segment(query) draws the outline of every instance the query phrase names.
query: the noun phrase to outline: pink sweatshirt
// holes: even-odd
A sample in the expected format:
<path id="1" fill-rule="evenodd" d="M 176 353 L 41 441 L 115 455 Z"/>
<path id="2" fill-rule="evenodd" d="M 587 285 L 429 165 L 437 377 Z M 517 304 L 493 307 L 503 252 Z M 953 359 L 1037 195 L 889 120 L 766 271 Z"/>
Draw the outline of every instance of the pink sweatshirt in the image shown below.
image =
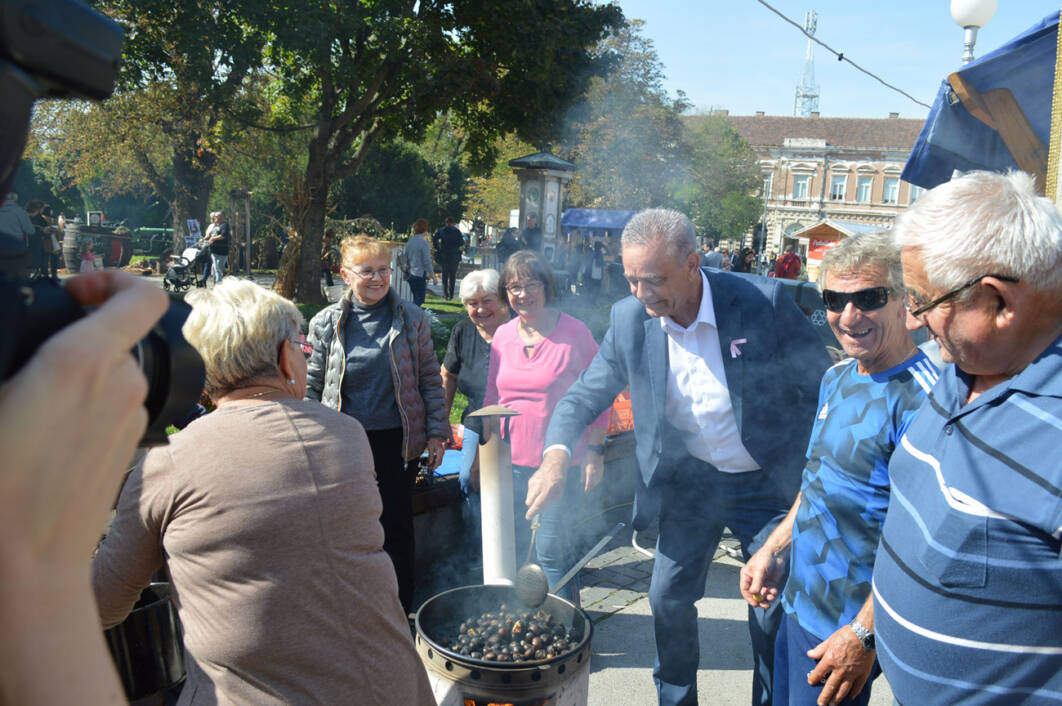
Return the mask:
<path id="1" fill-rule="evenodd" d="M 491 346 L 485 405 L 500 404 L 520 412 L 520 416 L 509 418 L 509 429 L 513 464 L 537 468 L 541 462 L 545 434 L 553 410 L 572 384 L 589 364 L 599 348 L 587 327 L 574 317 L 561 312 L 557 325 L 547 338 L 536 345 L 529 358 L 524 352 L 524 344 L 518 333 L 519 320 L 515 318 L 499 327 L 495 333 Z M 573 453 L 572 465 L 579 463 L 585 454 L 589 434 L 585 431 Z M 590 428 L 607 427 L 609 413 L 606 409 Z"/>

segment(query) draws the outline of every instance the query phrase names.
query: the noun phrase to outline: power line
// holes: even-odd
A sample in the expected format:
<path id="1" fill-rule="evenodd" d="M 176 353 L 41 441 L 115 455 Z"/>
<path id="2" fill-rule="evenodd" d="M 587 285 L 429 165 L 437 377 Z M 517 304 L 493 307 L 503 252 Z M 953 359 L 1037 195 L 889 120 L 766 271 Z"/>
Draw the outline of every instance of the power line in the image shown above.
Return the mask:
<path id="1" fill-rule="evenodd" d="M 863 68 L 845 56 L 843 52 L 838 52 L 806 31 L 802 26 L 782 13 L 764 0 L 756 0 L 761 4 L 787 22 L 795 27 L 812 41 L 821 46 L 837 57 L 838 61 L 845 61 L 861 72 L 869 76 L 889 88 L 903 95 L 917 104 L 931 110 L 931 106 L 915 98 L 905 91 L 887 82 L 873 73 Z"/>

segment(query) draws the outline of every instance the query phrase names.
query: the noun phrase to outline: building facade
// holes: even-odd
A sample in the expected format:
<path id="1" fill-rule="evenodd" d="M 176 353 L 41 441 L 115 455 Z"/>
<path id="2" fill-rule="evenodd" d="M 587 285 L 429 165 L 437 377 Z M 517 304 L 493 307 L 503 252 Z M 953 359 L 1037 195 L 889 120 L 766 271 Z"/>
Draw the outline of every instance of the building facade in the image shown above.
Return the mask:
<path id="1" fill-rule="evenodd" d="M 763 188 L 767 195 L 763 219 L 766 226 L 765 251 L 779 253 L 791 243 L 803 257 L 807 254 L 810 238 L 800 232 L 824 221 L 841 221 L 884 229 L 890 228 L 897 215 L 918 198 L 923 190 L 900 179 L 900 174 L 923 124 L 922 120 L 899 118 L 895 113 L 884 119 L 850 118 L 793 117 L 769 116 L 758 113 L 752 116 L 728 116 L 735 129 L 757 152 L 764 179 Z M 751 242 L 751 232 L 745 241 Z"/>

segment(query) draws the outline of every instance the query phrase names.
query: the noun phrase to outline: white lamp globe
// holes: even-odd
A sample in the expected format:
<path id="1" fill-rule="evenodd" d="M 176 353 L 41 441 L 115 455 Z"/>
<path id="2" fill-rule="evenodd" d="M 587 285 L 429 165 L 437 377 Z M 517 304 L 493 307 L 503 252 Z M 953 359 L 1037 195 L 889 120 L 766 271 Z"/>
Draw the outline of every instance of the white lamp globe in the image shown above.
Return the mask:
<path id="1" fill-rule="evenodd" d="M 950 11 L 953 19 L 960 27 L 983 27 L 991 20 L 997 8 L 997 0 L 950 0 Z"/>

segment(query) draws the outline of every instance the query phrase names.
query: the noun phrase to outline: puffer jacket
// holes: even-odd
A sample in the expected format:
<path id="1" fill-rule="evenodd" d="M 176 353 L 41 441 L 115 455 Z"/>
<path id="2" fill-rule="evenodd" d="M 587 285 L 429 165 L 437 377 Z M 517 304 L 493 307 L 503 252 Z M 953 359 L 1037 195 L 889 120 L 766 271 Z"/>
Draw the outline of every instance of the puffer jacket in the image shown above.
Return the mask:
<path id="1" fill-rule="evenodd" d="M 403 455 L 408 462 L 421 456 L 428 438 L 450 439 L 450 430 L 445 408 L 445 398 L 440 375 L 440 365 L 435 355 L 428 318 L 420 308 L 389 291 L 387 295 L 392 311 L 392 325 L 387 339 L 393 382 L 403 427 Z M 340 410 L 342 397 L 341 393 L 347 355 L 345 350 L 343 329 L 351 308 L 352 291 L 348 290 L 338 302 L 318 312 L 309 323 L 308 341 L 314 348 L 308 362 L 307 399 L 314 399 L 333 409 Z"/>

